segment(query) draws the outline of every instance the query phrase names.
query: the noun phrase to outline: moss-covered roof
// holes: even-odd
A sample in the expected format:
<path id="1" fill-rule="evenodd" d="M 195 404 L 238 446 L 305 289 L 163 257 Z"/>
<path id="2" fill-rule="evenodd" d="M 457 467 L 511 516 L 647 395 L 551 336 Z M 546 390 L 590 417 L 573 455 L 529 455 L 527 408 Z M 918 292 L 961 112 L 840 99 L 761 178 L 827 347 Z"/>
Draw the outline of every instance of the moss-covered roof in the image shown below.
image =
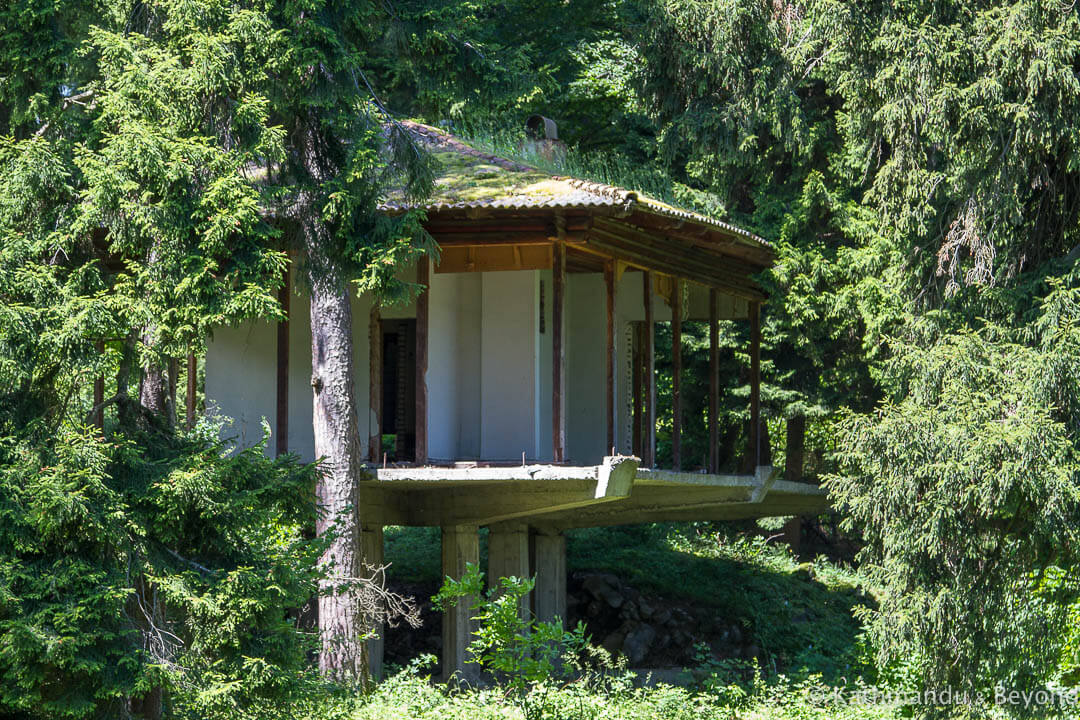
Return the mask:
<path id="1" fill-rule="evenodd" d="M 461 140 L 438 129 L 412 121 L 402 121 L 404 125 L 435 158 L 439 166 L 434 191 L 423 204 L 428 212 L 473 208 L 491 208 L 512 210 L 533 209 L 579 209 L 620 207 L 628 212 L 638 210 L 722 229 L 746 241 L 770 248 L 768 243 L 756 235 L 730 224 L 670 205 L 633 191 L 606 184 L 551 174 L 518 162 L 477 150 Z M 390 192 L 381 207 L 389 212 L 409 208 L 401 193 Z"/>

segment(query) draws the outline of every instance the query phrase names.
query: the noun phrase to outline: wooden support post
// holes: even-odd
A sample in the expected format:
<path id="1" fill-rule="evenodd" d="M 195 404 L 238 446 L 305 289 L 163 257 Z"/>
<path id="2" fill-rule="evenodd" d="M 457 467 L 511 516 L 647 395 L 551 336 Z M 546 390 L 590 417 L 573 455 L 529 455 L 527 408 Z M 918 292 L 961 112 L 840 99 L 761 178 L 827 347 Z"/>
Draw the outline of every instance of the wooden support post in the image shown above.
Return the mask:
<path id="1" fill-rule="evenodd" d="M 428 336 L 430 289 L 430 261 L 425 255 L 418 264 L 417 283 L 424 287 L 416 301 L 416 354 L 415 409 L 415 463 L 426 464 L 428 460 L 427 421 L 428 393 L 426 379 L 428 364 Z"/>
<path id="2" fill-rule="evenodd" d="M 632 453 L 639 457 L 643 457 L 642 442 L 643 412 L 643 393 L 642 389 L 643 375 L 642 348 L 643 344 L 643 323 L 633 323 L 631 362 L 632 378 L 631 384 L 632 392 L 632 440 L 631 445 Z"/>
<path id="3" fill-rule="evenodd" d="M 447 682 L 454 680 L 464 683 L 475 683 L 478 675 L 475 663 L 468 663 L 469 656 L 467 650 L 472 638 L 473 625 L 470 610 L 474 598 L 464 597 L 459 599 L 455 605 L 444 612 L 442 633 L 443 637 L 442 658 L 443 679 Z M 447 526 L 442 528 L 442 572 L 444 577 L 460 580 L 464 575 L 468 564 L 479 565 L 479 540 L 477 526 Z"/>
<path id="4" fill-rule="evenodd" d="M 369 414 L 372 424 L 369 433 L 369 461 L 377 463 L 382 459 L 382 390 L 383 340 L 381 316 L 378 306 L 374 305 L 371 310 L 369 322 Z"/>
<path id="5" fill-rule="evenodd" d="M 718 473 L 719 459 L 719 451 L 718 444 L 719 440 L 718 425 L 719 399 L 719 344 L 718 321 L 718 294 L 715 288 L 709 288 L 709 341 L 710 345 L 709 380 L 709 413 L 708 422 L 709 456 L 708 469 L 710 473 Z"/>
<path id="6" fill-rule="evenodd" d="M 361 558 L 362 564 L 361 571 L 364 577 L 371 577 L 380 573 L 384 563 L 384 532 L 381 524 L 363 524 L 361 531 Z M 368 672 L 371 678 L 375 680 L 381 679 L 382 674 L 385 646 L 385 629 L 381 624 L 369 629 L 375 632 L 376 636 L 366 642 L 364 650 L 366 657 Z"/>
<path id="7" fill-rule="evenodd" d="M 289 379 L 289 342 L 290 328 L 289 317 L 291 309 L 291 284 L 289 271 L 287 267 L 284 273 L 284 282 L 278 293 L 278 299 L 285 317 L 277 326 L 276 412 L 276 430 L 275 449 L 277 457 L 288 452 Z"/>
<path id="8" fill-rule="evenodd" d="M 104 401 L 104 375 L 99 375 L 94 379 L 93 392 L 93 407 L 100 407 Z M 93 421 L 94 426 L 101 430 L 104 426 L 104 409 L 102 408 L 94 412 Z M 96 349 L 99 355 L 104 353 L 104 344 L 101 340 L 96 343 Z"/>
<path id="9" fill-rule="evenodd" d="M 552 365 L 552 438 L 553 462 L 560 463 L 565 462 L 566 443 L 566 412 L 564 330 L 565 293 L 566 277 L 566 253 L 565 246 L 561 239 L 553 244 L 552 343 L 553 350 Z"/>
<path id="10" fill-rule="evenodd" d="M 672 339 L 672 466 L 675 471 L 681 470 L 681 384 L 682 362 L 681 342 L 682 302 L 682 287 L 679 278 L 674 278 L 671 307 L 672 315 L 671 327 Z"/>
<path id="11" fill-rule="evenodd" d="M 617 283 L 616 260 L 607 260 L 604 266 L 604 274 L 606 290 L 606 311 L 607 315 L 606 334 L 606 405 L 607 427 L 606 444 L 603 454 L 608 455 L 616 443 L 617 409 L 615 401 L 616 373 L 616 321 Z"/>
<path id="12" fill-rule="evenodd" d="M 187 376 L 186 399 L 186 420 L 187 428 L 191 429 L 195 426 L 196 404 L 197 380 L 197 361 L 194 353 L 189 353 L 187 359 Z"/>
<path id="13" fill-rule="evenodd" d="M 511 577 L 526 578 L 531 577 L 529 562 L 529 539 L 528 526 L 523 523 L 508 522 L 491 526 L 488 538 L 488 589 L 497 588 L 501 578 Z M 523 617 L 527 617 L 528 607 L 528 598 L 522 600 L 519 610 Z"/>
<path id="14" fill-rule="evenodd" d="M 642 353 L 643 357 L 644 401 L 643 417 L 645 425 L 642 441 L 642 466 L 648 468 L 655 466 L 656 414 L 655 353 L 654 348 L 655 329 L 653 307 L 653 273 L 649 271 L 642 272 L 643 280 L 644 320 Z"/>
<path id="15" fill-rule="evenodd" d="M 566 562 L 566 538 L 561 532 L 550 530 L 538 531 L 530 536 L 532 564 L 535 577 L 534 602 L 534 613 L 540 622 L 552 622 L 559 618 L 565 628 L 566 618 L 567 583 Z"/>
<path id="16" fill-rule="evenodd" d="M 750 454 L 753 459 L 755 468 L 762 463 L 762 435 L 760 412 L 760 383 L 761 379 L 760 364 L 760 347 L 761 339 L 760 316 L 760 302 L 751 302 L 749 306 L 750 336 L 751 381 L 750 404 L 751 425 L 750 434 Z"/>

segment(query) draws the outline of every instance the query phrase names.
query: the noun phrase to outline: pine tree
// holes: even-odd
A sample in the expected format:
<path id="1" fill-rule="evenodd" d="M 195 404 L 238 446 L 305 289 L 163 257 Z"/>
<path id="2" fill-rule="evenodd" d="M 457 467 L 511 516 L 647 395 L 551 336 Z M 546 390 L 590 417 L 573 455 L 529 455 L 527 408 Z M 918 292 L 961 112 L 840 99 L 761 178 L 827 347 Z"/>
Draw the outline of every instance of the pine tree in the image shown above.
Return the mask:
<path id="1" fill-rule="evenodd" d="M 359 508 L 352 493 L 359 469 L 350 367 L 332 360 L 352 357 L 348 297 L 357 288 L 392 294 L 410 290 L 393 279 L 395 262 L 411 262 L 425 250 L 413 215 L 389 218 L 375 211 L 380 192 L 392 181 L 413 195 L 425 190 L 426 164 L 374 97 L 363 76 L 367 50 L 388 20 L 385 9 L 347 2 L 199 2 L 161 0 L 120 5 L 28 3 L 4 8 L 0 68 L 12 82 L 0 83 L 0 458 L 0 510 L 7 518 L 0 543 L 0 674 L 5 678 L 0 707 L 54 717 L 132 712 L 152 718 L 180 705 L 207 716 L 305 687 L 305 642 L 284 610 L 301 605 L 322 572 L 325 640 L 320 665 L 331 679 L 362 680 L 361 619 L 355 600 Z M 322 368 L 315 412 L 328 471 L 317 475 L 318 497 L 326 502 L 317 542 L 304 541 L 299 531 L 314 514 L 313 469 L 263 459 L 260 448 L 228 458 L 211 423 L 190 432 L 176 426 L 168 387 L 178 379 L 172 359 L 200 349 L 213 327 L 250 318 L 281 317 L 276 293 L 292 250 L 312 296 L 313 350 Z M 93 380 L 107 375 L 103 402 L 94 403 Z M 103 429 L 92 427 L 99 411 L 107 416 Z"/>

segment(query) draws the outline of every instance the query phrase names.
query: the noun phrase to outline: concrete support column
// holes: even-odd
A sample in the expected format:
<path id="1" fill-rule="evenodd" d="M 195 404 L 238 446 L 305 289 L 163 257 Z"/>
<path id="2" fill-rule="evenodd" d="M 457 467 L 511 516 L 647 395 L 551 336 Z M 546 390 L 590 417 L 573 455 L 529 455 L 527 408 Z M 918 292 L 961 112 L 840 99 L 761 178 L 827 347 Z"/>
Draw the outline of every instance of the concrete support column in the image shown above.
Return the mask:
<path id="1" fill-rule="evenodd" d="M 566 622 L 567 577 L 566 570 L 566 539 L 564 534 L 554 530 L 545 529 L 537 531 L 530 536 L 532 565 L 536 580 L 533 602 L 534 614 L 539 621 L 550 622 L 558 618 L 564 627 Z"/>
<path id="2" fill-rule="evenodd" d="M 488 538 L 488 587 L 493 588 L 498 587 L 500 578 L 515 576 L 521 578 L 531 577 L 529 562 L 529 541 L 528 526 L 523 523 L 501 523 L 491 526 Z M 521 609 L 523 617 L 527 616 L 528 608 L 527 603 L 523 601 Z"/>
<path id="3" fill-rule="evenodd" d="M 471 598 L 460 598 L 455 606 L 445 611 L 443 618 L 443 632 L 442 665 L 444 682 L 456 678 L 460 682 L 475 683 L 479 675 L 477 666 L 472 663 L 466 663 L 468 646 L 472 640 L 473 625 L 470 612 Z M 458 580 L 464 576 L 467 564 L 479 565 L 479 547 L 478 528 L 472 525 L 442 526 L 442 571 L 444 576 Z"/>
<path id="4" fill-rule="evenodd" d="M 370 576 L 384 566 L 384 540 L 383 527 L 379 525 L 362 526 L 361 533 L 361 555 L 364 566 L 362 570 L 365 576 Z M 381 679 L 382 675 L 385 643 L 385 628 L 380 624 L 372 629 L 378 635 L 366 643 L 367 662 L 370 676 L 376 680 Z"/>

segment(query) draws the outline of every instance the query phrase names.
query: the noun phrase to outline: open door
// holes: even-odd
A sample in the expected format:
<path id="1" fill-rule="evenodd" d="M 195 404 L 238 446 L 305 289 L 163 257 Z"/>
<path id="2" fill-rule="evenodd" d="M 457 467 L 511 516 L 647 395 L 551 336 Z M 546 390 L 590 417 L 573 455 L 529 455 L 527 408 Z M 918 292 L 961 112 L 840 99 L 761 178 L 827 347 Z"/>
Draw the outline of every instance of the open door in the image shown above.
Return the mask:
<path id="1" fill-rule="evenodd" d="M 412 462 L 415 458 L 416 353 L 416 321 L 412 319 L 383 320 L 382 414 L 383 431 L 382 446 L 389 462 Z"/>

